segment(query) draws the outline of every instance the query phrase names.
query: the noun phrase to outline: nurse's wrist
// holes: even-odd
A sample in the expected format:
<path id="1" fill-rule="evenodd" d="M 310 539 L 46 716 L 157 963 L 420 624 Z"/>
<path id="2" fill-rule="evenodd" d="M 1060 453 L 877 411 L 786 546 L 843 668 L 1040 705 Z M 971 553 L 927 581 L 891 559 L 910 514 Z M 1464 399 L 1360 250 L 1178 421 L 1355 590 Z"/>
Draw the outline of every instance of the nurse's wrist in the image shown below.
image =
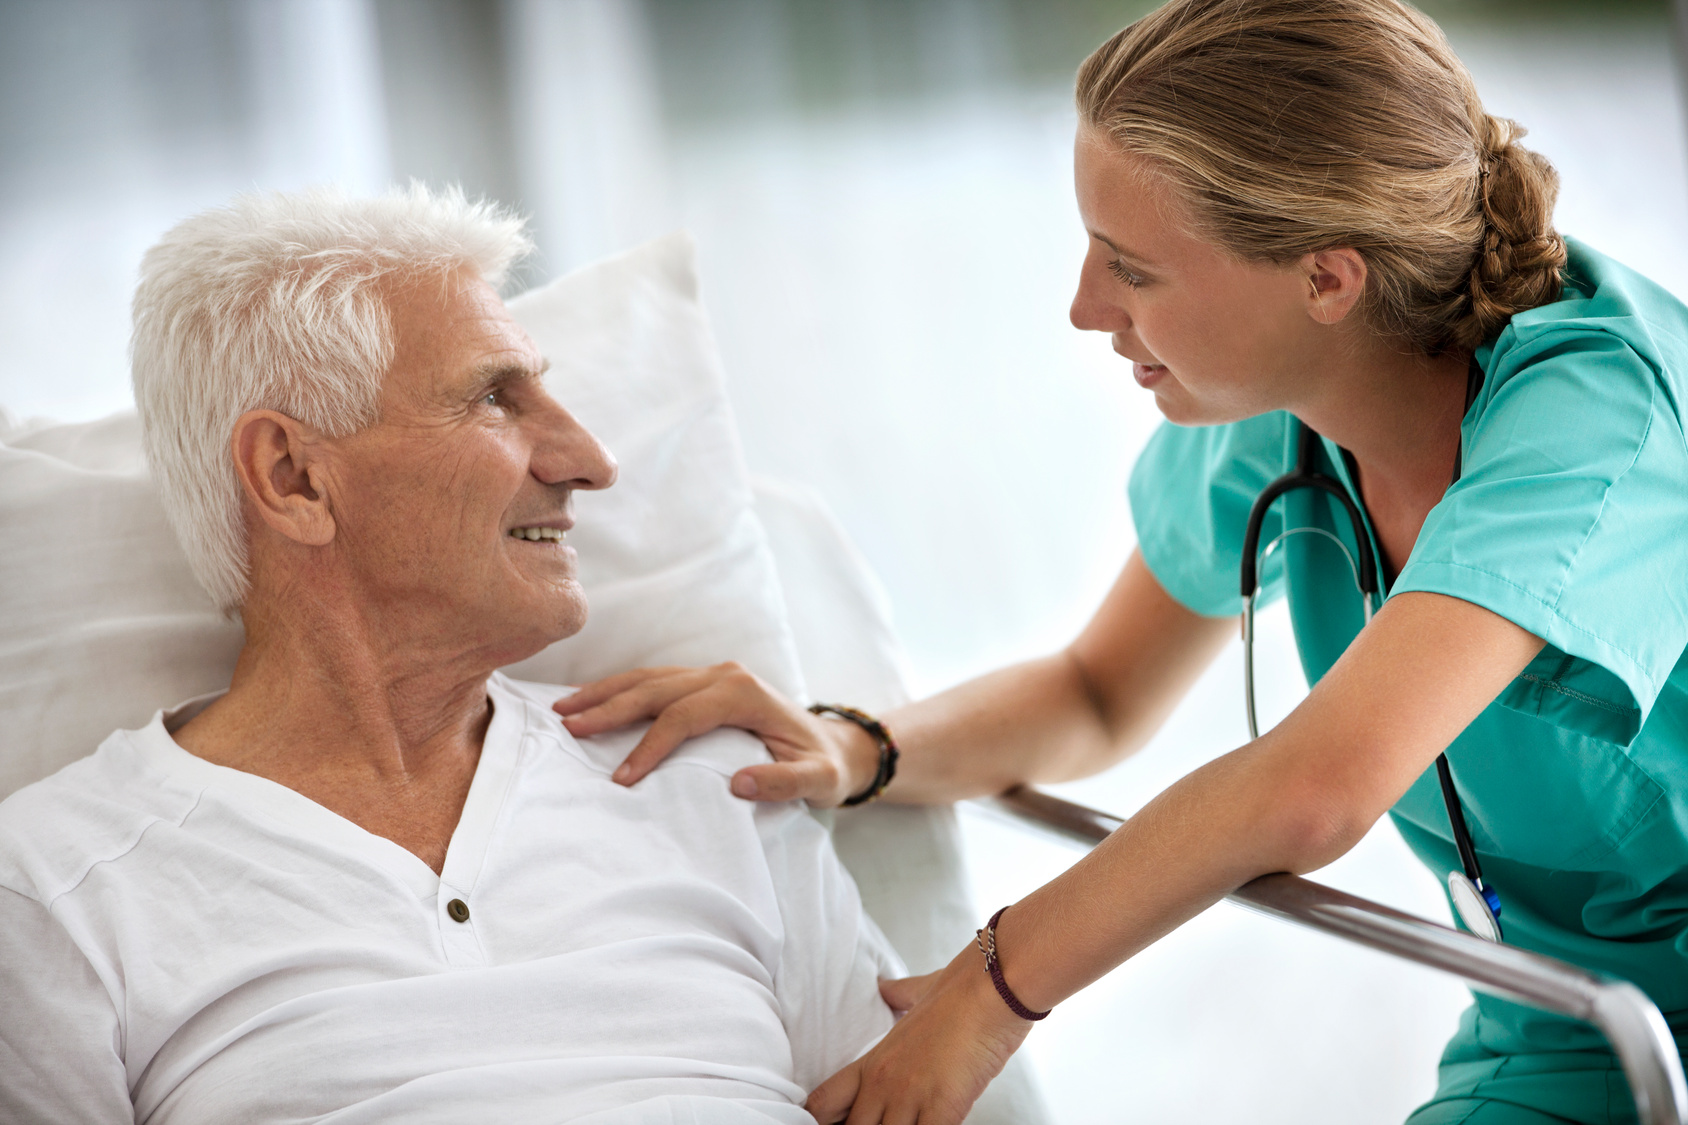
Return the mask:
<path id="1" fill-rule="evenodd" d="M 825 715 L 817 715 L 832 743 L 841 778 L 840 790 L 837 796 L 840 802 L 863 793 L 873 787 L 879 775 L 882 756 L 881 745 L 875 737 L 856 723 Z"/>
<path id="2" fill-rule="evenodd" d="M 1038 1022 L 1050 1014 L 1056 1002 L 1052 999 L 1041 1009 L 1028 1002 L 1024 993 L 1030 993 L 1035 999 L 1037 986 L 1028 979 L 1033 975 L 1028 970 L 1027 959 L 1023 955 L 1015 958 L 1018 971 L 1011 982 L 999 940 L 1000 924 L 1009 909 L 1005 906 L 997 911 L 976 935 L 976 947 L 983 960 L 983 968 L 995 991 L 1005 1007 L 1017 1018 L 1029 1022 Z"/>

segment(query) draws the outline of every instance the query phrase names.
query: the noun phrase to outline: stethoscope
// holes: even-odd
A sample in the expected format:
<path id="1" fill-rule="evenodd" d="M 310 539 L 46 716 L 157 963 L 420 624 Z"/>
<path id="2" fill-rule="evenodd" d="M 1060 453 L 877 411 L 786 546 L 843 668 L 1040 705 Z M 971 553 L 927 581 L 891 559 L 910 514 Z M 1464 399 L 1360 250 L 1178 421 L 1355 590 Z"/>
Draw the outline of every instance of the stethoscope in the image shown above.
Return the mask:
<path id="1" fill-rule="evenodd" d="M 1259 586 L 1259 564 L 1291 534 L 1314 534 L 1333 540 L 1346 557 L 1362 597 L 1365 622 L 1370 622 L 1379 591 L 1379 569 L 1367 528 L 1362 499 L 1357 499 L 1337 480 L 1314 469 L 1314 454 L 1319 435 L 1300 421 L 1296 468 L 1267 485 L 1250 509 L 1242 550 L 1241 579 L 1245 701 L 1250 739 L 1259 738 L 1255 696 L 1253 656 L 1254 618 Z M 1501 902 L 1497 892 L 1483 878 L 1445 752 L 1436 759 L 1437 774 L 1462 868 L 1447 874 L 1449 895 L 1460 918 L 1471 932 L 1490 941 L 1502 941 L 1500 922 Z M 1338 501 L 1350 520 L 1359 556 L 1357 561 L 1338 537 L 1322 527 L 1287 528 L 1260 552 L 1259 543 L 1264 520 L 1272 504 L 1286 494 L 1305 487 L 1324 492 Z M 1483 372 L 1473 357 L 1468 372 L 1466 411 L 1470 409 L 1482 384 Z M 1460 478 L 1463 441 L 1456 452 L 1453 482 Z"/>

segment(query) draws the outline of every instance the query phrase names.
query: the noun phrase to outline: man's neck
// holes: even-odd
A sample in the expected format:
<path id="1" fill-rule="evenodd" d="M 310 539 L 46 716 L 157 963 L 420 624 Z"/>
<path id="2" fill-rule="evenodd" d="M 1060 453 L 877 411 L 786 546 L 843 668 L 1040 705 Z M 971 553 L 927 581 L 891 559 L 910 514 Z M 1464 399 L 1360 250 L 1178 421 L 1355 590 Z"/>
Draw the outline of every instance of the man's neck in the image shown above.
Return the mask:
<path id="1" fill-rule="evenodd" d="M 316 602 L 308 607 L 290 605 L 285 615 L 254 604 L 246 608 L 247 637 L 228 693 L 174 734 L 177 742 L 194 755 L 277 782 L 417 854 L 438 873 L 473 777 L 492 710 L 485 687 L 492 669 L 484 652 L 452 649 L 423 634 L 396 636 Z"/>

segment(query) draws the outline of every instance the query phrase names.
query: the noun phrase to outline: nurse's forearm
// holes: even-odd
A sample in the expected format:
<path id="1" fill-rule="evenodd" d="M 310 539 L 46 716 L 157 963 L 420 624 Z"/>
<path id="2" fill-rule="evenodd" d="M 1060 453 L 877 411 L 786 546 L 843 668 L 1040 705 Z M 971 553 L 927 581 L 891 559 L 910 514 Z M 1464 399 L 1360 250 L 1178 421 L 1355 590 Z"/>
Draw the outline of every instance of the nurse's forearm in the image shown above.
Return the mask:
<path id="1" fill-rule="evenodd" d="M 1163 793 L 1065 874 L 1009 911 L 999 932 L 1004 971 L 1023 1002 L 1040 1009 L 1067 997 L 1241 885 L 1265 873 L 1314 871 L 1346 852 L 1541 649 L 1541 639 L 1480 607 L 1441 595 L 1408 592 L 1391 599 L 1297 709 L 1269 734 L 1193 772 Z"/>
<path id="2" fill-rule="evenodd" d="M 1213 761 L 1170 787 L 1071 869 L 1009 910 L 998 927 L 998 944 L 1009 985 L 1025 1004 L 1040 1011 L 1061 1002 L 1253 878 L 1275 871 L 1312 871 L 1349 849 L 1369 826 L 1351 818 L 1324 816 L 1305 784 L 1274 769 L 1258 743 Z"/>
<path id="3" fill-rule="evenodd" d="M 905 751 L 896 782 L 887 790 L 887 799 L 909 803 L 937 802 L 995 793 L 1021 782 L 1054 782 L 1088 776 L 1113 765 L 1145 744 L 1235 631 L 1236 619 L 1199 617 L 1169 596 L 1135 552 L 1095 616 L 1075 642 L 1058 654 L 998 671 L 895 711 L 887 719 Z M 867 761 L 857 763 L 871 777 L 873 750 L 866 746 Z"/>
<path id="4" fill-rule="evenodd" d="M 1064 652 L 993 672 L 890 713 L 885 718 L 903 750 L 896 778 L 885 799 L 902 803 L 938 803 L 999 793 L 1019 783 L 1059 780 L 1088 772 L 1087 764 L 1116 761 L 1136 746 L 1120 747 L 1096 708 L 1070 655 Z"/>

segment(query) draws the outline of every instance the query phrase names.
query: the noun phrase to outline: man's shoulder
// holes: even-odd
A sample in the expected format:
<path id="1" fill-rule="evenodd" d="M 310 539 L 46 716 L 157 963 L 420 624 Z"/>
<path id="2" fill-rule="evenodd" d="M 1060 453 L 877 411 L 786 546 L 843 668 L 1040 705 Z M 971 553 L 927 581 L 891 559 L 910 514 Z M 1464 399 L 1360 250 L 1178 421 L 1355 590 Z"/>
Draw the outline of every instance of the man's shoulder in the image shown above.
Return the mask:
<path id="1" fill-rule="evenodd" d="M 580 739 L 568 735 L 555 713 L 550 710 L 551 704 L 578 689 L 571 687 L 515 680 L 500 673 L 493 682 L 511 695 L 540 712 L 537 722 L 554 730 L 566 744 L 573 744 L 591 767 L 608 775 L 621 764 L 649 727 L 650 723 L 640 723 L 615 731 Z M 689 740 L 666 759 L 658 769 L 697 768 L 727 777 L 743 767 L 769 761 L 771 756 L 761 741 L 743 730 L 722 728 Z"/>
<path id="2" fill-rule="evenodd" d="M 677 765 L 695 766 L 729 777 L 744 767 L 771 761 L 771 756 L 765 745 L 751 733 L 734 728 L 719 728 L 706 734 L 690 740 L 672 755 L 670 761 Z"/>
<path id="3" fill-rule="evenodd" d="M 149 826 L 163 819 L 180 821 L 192 806 L 193 795 L 166 785 L 145 766 L 132 741 L 133 731 L 116 731 L 95 752 L 68 765 L 48 777 L 18 790 L 0 802 L 0 885 L 46 904 L 76 886 L 96 864 L 117 859 L 132 849 Z"/>
<path id="4" fill-rule="evenodd" d="M 489 688 L 495 691 L 500 688 L 526 703 L 547 709 L 556 701 L 576 692 L 576 687 L 520 680 L 501 673 L 495 673 L 489 681 Z"/>

